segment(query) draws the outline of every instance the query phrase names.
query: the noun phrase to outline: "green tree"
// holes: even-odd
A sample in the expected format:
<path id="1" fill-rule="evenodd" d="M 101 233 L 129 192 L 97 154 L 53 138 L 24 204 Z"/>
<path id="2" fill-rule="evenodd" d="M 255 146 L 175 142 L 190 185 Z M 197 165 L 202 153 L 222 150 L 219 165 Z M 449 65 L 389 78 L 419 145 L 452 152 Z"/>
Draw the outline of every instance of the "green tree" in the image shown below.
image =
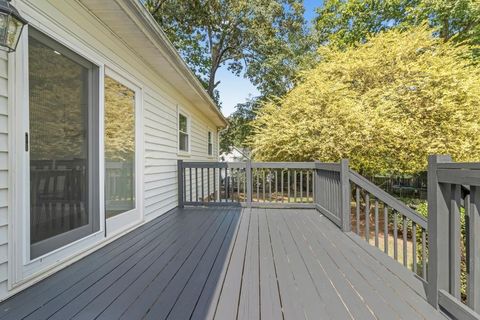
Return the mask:
<path id="1" fill-rule="evenodd" d="M 239 104 L 234 108 L 236 109 L 234 113 L 228 117 L 229 125 L 222 133 L 220 143 L 220 150 L 223 152 L 228 151 L 230 146 L 247 147 L 247 141 L 252 132 L 251 122 L 255 119 L 255 113 L 259 105 L 259 99 L 251 99 Z"/>
<path id="2" fill-rule="evenodd" d="M 236 75 L 245 74 L 260 90 L 264 94 L 282 94 L 292 87 L 296 72 L 307 56 L 313 57 L 313 54 L 305 55 L 307 51 L 313 52 L 312 47 L 303 16 L 304 7 L 301 0 L 194 0 L 190 1 L 168 0 L 145 0 L 144 4 L 163 29 L 189 65 L 203 83 L 210 96 L 218 99 L 216 74 L 220 67 L 225 66 Z"/>
<path id="3" fill-rule="evenodd" d="M 436 34 L 445 40 L 454 39 L 460 41 L 469 41 L 473 44 L 480 44 L 480 1 L 476 0 L 342 0 L 326 0 L 322 7 L 318 8 L 315 22 L 316 38 L 319 43 L 333 45 L 343 48 L 358 43 L 364 42 L 368 37 L 385 30 L 398 27 L 406 27 L 414 25 L 420 25 L 427 22 L 436 30 Z"/>
<path id="4" fill-rule="evenodd" d="M 251 141 L 255 158 L 259 160 L 304 161 L 311 160 L 338 161 L 342 158 L 350 158 L 354 168 L 364 173 L 413 173 L 425 170 L 427 155 L 435 153 L 451 154 L 456 161 L 466 161 L 480 158 L 480 69 L 468 55 L 471 48 L 465 45 L 459 46 L 432 36 L 430 28 L 422 26 L 403 31 L 393 30 L 382 33 L 359 46 L 343 49 L 324 47 L 320 53 L 324 59 L 314 69 L 305 72 L 302 82 L 277 102 L 271 102 L 262 107 L 253 125 L 255 134 Z"/>

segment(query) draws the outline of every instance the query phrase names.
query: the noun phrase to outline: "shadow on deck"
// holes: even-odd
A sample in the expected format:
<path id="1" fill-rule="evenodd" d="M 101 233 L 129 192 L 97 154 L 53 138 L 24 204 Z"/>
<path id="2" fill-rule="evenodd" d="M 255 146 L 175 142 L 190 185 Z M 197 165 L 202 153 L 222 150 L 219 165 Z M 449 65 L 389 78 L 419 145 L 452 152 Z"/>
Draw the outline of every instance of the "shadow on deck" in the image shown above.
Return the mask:
<path id="1" fill-rule="evenodd" d="M 0 304 L 0 319 L 250 319 L 445 319 L 426 302 L 421 280 L 407 273 L 398 272 L 392 259 L 358 241 L 355 234 L 346 234 L 314 209 L 278 209 L 198 208 L 176 209 L 137 229 L 70 266 Z"/>

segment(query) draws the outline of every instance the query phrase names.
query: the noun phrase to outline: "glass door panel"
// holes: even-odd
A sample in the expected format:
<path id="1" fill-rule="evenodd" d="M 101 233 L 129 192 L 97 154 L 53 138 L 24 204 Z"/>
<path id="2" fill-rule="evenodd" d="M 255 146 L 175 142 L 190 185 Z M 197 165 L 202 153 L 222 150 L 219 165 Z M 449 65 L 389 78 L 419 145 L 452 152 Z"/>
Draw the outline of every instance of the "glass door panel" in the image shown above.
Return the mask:
<path id="1" fill-rule="evenodd" d="M 135 208 L 136 186 L 135 181 L 136 177 L 135 168 L 135 92 L 117 81 L 110 77 L 106 76 L 105 79 L 105 195 L 106 217 L 110 218 L 134 209 Z"/>
<path id="2" fill-rule="evenodd" d="M 98 178 L 95 147 L 98 143 L 94 143 L 94 133 L 98 132 L 95 120 L 95 79 L 98 79 L 98 72 L 92 64 L 34 29 L 30 29 L 29 44 L 29 141 L 30 173 L 30 231 L 31 259 L 90 234 L 98 229 L 98 207 L 95 195 Z"/>

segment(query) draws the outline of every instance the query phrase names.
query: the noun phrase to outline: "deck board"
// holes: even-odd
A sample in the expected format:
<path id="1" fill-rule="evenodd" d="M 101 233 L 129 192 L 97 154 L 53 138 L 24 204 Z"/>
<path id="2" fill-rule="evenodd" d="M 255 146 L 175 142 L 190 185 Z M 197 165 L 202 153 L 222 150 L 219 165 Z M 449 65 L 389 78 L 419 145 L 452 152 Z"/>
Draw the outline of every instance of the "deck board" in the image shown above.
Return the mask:
<path id="1" fill-rule="evenodd" d="M 422 287 L 414 277 L 405 277 L 405 273 L 392 271 L 390 257 L 371 253 L 314 209 L 250 209 L 218 207 L 176 209 L 138 228 L 79 261 L 0 304 L 0 319 L 130 319 L 253 319 L 446 319 L 431 307 L 417 289 Z"/>

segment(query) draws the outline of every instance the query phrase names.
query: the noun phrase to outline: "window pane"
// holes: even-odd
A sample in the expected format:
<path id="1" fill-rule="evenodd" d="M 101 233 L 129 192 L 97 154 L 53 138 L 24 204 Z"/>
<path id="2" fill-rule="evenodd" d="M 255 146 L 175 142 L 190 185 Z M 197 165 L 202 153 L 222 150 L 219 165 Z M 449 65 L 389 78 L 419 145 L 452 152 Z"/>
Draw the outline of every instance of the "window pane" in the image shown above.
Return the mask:
<path id="1" fill-rule="evenodd" d="M 179 135 L 179 149 L 182 151 L 188 151 L 188 135 L 184 133 L 180 132 Z"/>
<path id="2" fill-rule="evenodd" d="M 187 119 L 184 115 L 180 114 L 179 117 L 179 131 L 186 133 L 188 132 L 188 128 Z"/>
<path id="3" fill-rule="evenodd" d="M 110 77 L 105 77 L 105 168 L 106 172 L 105 179 L 105 194 L 106 216 L 109 218 L 135 208 L 135 92 Z"/>
<path id="4" fill-rule="evenodd" d="M 89 165 L 88 137 L 89 127 L 89 99 L 90 93 L 89 69 L 30 36 L 29 41 L 29 101 L 30 157 L 30 233 L 31 245 L 89 224 L 89 173 L 92 169 Z M 36 252 L 31 255 L 36 256 L 43 252 Z"/>
<path id="5" fill-rule="evenodd" d="M 212 143 L 212 133 L 210 132 L 208 132 L 208 143 Z"/>
<path id="6" fill-rule="evenodd" d="M 209 143 L 208 146 L 208 155 L 212 155 L 213 153 L 213 147 L 211 143 Z"/>

